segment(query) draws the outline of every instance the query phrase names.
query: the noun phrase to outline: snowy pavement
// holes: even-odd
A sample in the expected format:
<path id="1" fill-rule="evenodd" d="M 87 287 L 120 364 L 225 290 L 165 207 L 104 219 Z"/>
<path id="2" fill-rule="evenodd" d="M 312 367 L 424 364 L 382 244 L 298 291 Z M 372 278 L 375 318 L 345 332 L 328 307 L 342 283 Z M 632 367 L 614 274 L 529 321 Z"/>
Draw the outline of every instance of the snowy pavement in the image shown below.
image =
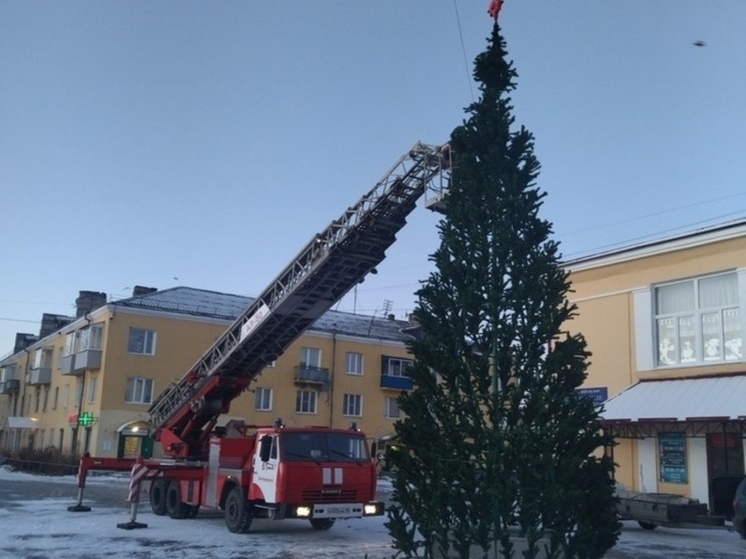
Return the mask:
<path id="1" fill-rule="evenodd" d="M 0 485 L 4 498 L 0 512 L 0 556 L 4 559 L 239 559 L 245 558 L 280 559 L 380 559 L 393 557 L 384 517 L 338 521 L 330 531 L 314 531 L 306 521 L 279 521 L 255 520 L 248 534 L 233 534 L 228 531 L 221 516 L 201 513 L 196 519 L 174 520 L 168 517 L 152 515 L 146 502 L 140 505 L 137 521 L 147 524 L 146 528 L 131 530 L 116 527 L 131 520 L 127 509 L 88 502 L 94 510 L 86 513 L 69 513 L 67 507 L 75 503 L 74 498 L 61 497 L 58 489 L 50 490 L 51 498 L 31 499 L 24 492 L 24 481 L 46 479 L 0 469 Z M 620 541 L 605 557 L 612 559 L 742 559 L 746 556 L 746 543 L 733 532 L 723 529 L 675 529 L 661 528 L 651 531 L 643 530 L 633 522 L 625 522 Z M 76 495 L 74 478 L 45 478 L 56 487 L 60 482 L 72 486 L 64 494 Z M 121 484 L 123 499 L 127 492 L 127 480 L 122 477 L 91 482 Z"/>

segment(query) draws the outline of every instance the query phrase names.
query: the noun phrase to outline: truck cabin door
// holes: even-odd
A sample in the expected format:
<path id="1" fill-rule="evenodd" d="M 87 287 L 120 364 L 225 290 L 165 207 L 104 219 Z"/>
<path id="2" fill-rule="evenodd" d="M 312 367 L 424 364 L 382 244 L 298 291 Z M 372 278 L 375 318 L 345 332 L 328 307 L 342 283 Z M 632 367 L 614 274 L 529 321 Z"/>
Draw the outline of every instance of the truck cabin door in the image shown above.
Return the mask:
<path id="1" fill-rule="evenodd" d="M 256 473 L 254 481 L 255 484 L 261 492 L 261 496 L 255 496 L 258 498 L 262 498 L 269 503 L 275 503 L 277 491 L 278 453 L 278 439 L 277 435 L 271 434 L 266 434 L 261 436 L 254 455 L 253 464 L 253 469 Z"/>

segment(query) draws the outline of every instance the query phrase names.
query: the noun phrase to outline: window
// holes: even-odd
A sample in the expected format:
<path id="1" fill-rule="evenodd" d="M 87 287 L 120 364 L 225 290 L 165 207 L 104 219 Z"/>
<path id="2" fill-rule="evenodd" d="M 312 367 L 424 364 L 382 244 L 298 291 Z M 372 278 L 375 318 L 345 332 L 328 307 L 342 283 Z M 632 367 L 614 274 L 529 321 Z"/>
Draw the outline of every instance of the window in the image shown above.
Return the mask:
<path id="1" fill-rule="evenodd" d="M 71 385 L 67 384 L 64 387 L 63 396 L 63 400 L 62 404 L 63 408 L 67 408 L 69 403 L 70 390 L 70 386 Z"/>
<path id="2" fill-rule="evenodd" d="M 74 354 L 76 350 L 76 342 L 78 334 L 77 332 L 71 332 L 66 335 L 65 339 L 65 343 L 63 349 L 62 356 L 69 356 Z"/>
<path id="3" fill-rule="evenodd" d="M 91 403 L 95 402 L 97 385 L 97 376 L 93 376 L 89 379 L 88 402 Z"/>
<path id="4" fill-rule="evenodd" d="M 95 324 L 80 330 L 79 351 L 92 350 L 102 350 L 103 325 L 99 324 Z M 132 336 L 132 332 L 130 330 L 130 337 Z"/>
<path id="5" fill-rule="evenodd" d="M 34 361 L 32 369 L 42 369 L 51 368 L 52 360 L 53 348 L 41 348 L 37 349 L 34 355 Z"/>
<path id="6" fill-rule="evenodd" d="M 321 365 L 321 352 L 320 348 L 312 347 L 301 347 L 301 364 L 319 368 Z"/>
<path id="7" fill-rule="evenodd" d="M 740 318 L 737 274 L 733 272 L 703 277 L 657 286 L 654 291 L 655 319 L 655 331 L 657 342 L 657 366 L 666 366 L 729 361 L 738 361 L 742 360 Z"/>
<path id="8" fill-rule="evenodd" d="M 395 357 L 383 356 L 383 369 L 382 374 L 387 376 L 404 377 L 408 376 L 406 373 L 407 369 L 413 365 L 413 360 L 405 359 Z"/>
<path id="9" fill-rule="evenodd" d="M 153 380 L 139 377 L 129 377 L 127 380 L 125 399 L 125 403 L 149 404 L 152 402 L 153 386 Z"/>
<path id="10" fill-rule="evenodd" d="M 148 330 L 137 328 L 130 328 L 129 332 L 128 347 L 128 352 L 131 353 L 147 355 L 155 355 L 155 349 L 156 331 Z"/>
<path id="11" fill-rule="evenodd" d="M 43 406 L 42 411 L 46 412 L 48 408 L 49 392 L 49 386 L 45 386 L 44 388 L 43 401 Z"/>
<path id="12" fill-rule="evenodd" d="M 52 409 L 55 410 L 57 409 L 59 400 L 59 387 L 55 387 L 54 389 L 53 402 Z"/>
<path id="13" fill-rule="evenodd" d="M 394 419 L 398 419 L 400 416 L 400 410 L 398 404 L 398 397 L 386 397 L 384 401 L 384 417 Z"/>
<path id="14" fill-rule="evenodd" d="M 356 394 L 344 394 L 343 405 L 343 415 L 348 416 L 353 416 L 358 417 L 362 416 L 362 395 Z"/>
<path id="15" fill-rule="evenodd" d="M 84 383 L 85 382 L 79 379 L 76 386 L 76 395 L 75 404 L 78 408 L 81 406 L 83 399 Z"/>
<path id="16" fill-rule="evenodd" d="M 317 392 L 313 390 L 304 390 L 297 390 L 296 403 L 296 412 L 300 413 L 311 414 L 317 413 Z"/>
<path id="17" fill-rule="evenodd" d="M 352 374 L 363 375 L 363 356 L 361 353 L 353 352 L 347 352 L 345 359 L 345 370 L 347 374 Z"/>
<path id="18" fill-rule="evenodd" d="M 256 410 L 261 411 L 272 411 L 272 396 L 273 392 L 271 388 L 258 387 L 255 392 L 256 396 Z"/>

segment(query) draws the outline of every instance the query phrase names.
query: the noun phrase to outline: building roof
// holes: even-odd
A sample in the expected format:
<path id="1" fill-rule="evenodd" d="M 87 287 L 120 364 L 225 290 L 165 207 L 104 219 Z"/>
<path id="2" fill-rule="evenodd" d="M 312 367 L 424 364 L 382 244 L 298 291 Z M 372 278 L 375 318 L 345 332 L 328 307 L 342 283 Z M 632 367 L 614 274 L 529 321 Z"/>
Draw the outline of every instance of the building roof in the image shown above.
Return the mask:
<path id="1" fill-rule="evenodd" d="M 605 422 L 620 422 L 691 421 L 720 419 L 735 420 L 746 417 L 746 375 L 643 381 L 636 383 L 604 403 L 604 409 L 601 415 Z"/>
<path id="2" fill-rule="evenodd" d="M 187 287 L 175 287 L 124 299 L 108 304 L 123 307 L 182 314 L 230 321 L 234 321 L 247 309 L 255 298 Z M 407 321 L 379 318 L 345 312 L 330 310 L 314 322 L 309 329 L 313 331 L 390 341 L 403 342 L 412 338 L 401 330 L 412 325 Z"/>
<path id="3" fill-rule="evenodd" d="M 566 260 L 561 264 L 566 268 L 573 271 L 577 271 L 639 258 L 674 250 L 693 247 L 724 240 L 743 237 L 746 233 L 746 218 L 741 218 L 719 223 L 664 236 L 589 254 Z"/>

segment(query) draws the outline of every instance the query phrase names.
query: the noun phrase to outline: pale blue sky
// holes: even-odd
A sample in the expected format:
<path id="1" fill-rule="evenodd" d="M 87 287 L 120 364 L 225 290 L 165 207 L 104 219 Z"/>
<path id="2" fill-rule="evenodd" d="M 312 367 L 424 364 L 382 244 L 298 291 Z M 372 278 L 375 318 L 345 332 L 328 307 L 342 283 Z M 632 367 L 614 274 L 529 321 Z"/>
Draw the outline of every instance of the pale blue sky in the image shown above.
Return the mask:
<path id="1" fill-rule="evenodd" d="M 37 333 L 42 312 L 73 314 L 78 290 L 104 291 L 115 299 L 129 296 L 134 284 L 165 288 L 179 285 L 256 296 L 313 236 L 370 188 L 415 141 L 444 144 L 478 91 L 470 82 L 472 59 L 484 49 L 491 27 L 486 0 L 354 0 L 200 1 L 65 1 L 1 0 L 0 5 L 0 180 L 3 233 L 0 237 L 0 354 L 11 351 L 16 331 Z M 551 221 L 565 258 L 746 215 L 746 3 L 742 0 L 562 0 L 506 0 L 499 20 L 519 76 L 514 102 L 516 122 L 532 130 L 542 170 L 538 185 L 548 193 L 542 216 Z M 378 271 L 336 307 L 371 314 L 390 300 L 398 319 L 413 309 L 413 293 L 431 269 L 427 257 L 437 247 L 436 217 L 419 207 Z"/>

